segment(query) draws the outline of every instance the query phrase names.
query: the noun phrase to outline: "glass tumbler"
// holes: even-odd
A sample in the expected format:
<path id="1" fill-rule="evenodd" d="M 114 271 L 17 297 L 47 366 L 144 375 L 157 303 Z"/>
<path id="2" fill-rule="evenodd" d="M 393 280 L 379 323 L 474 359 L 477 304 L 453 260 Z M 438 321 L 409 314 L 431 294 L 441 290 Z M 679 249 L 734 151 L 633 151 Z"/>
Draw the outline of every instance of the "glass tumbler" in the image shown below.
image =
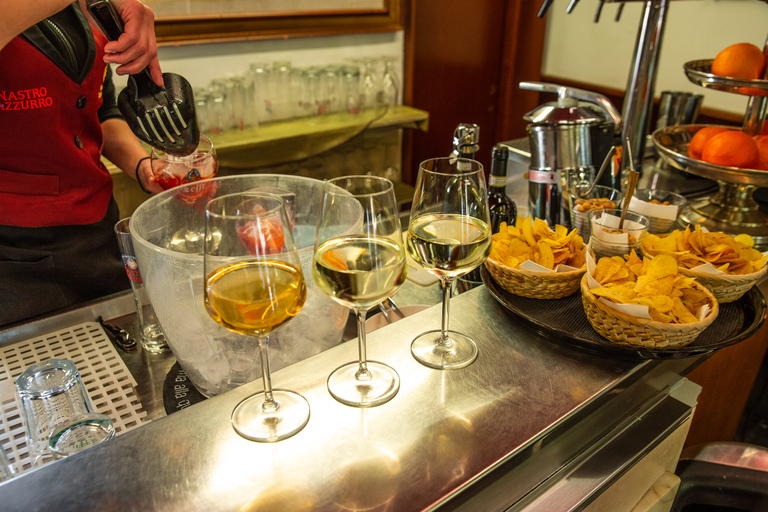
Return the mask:
<path id="1" fill-rule="evenodd" d="M 15 381 L 17 392 L 22 404 L 22 412 L 26 429 L 28 449 L 38 458 L 50 452 L 49 445 L 51 435 L 56 431 L 57 437 L 53 445 L 59 449 L 62 456 L 104 441 L 114 436 L 114 429 L 108 417 L 94 412 L 86 390 L 76 366 L 73 361 L 62 359 L 51 359 L 46 361 L 32 365 L 19 375 Z M 99 428 L 94 428 L 92 419 L 99 419 Z"/>
<path id="2" fill-rule="evenodd" d="M 601 257 L 625 256 L 634 251 L 639 254 L 641 240 L 648 232 L 650 222 L 647 217 L 631 212 L 626 213 L 623 226 L 619 229 L 622 210 L 616 209 L 605 209 L 603 210 L 592 210 L 588 212 L 591 235 L 589 244 L 594 254 L 596 262 Z"/>
<path id="3" fill-rule="evenodd" d="M 360 82 L 360 75 L 358 67 L 348 66 L 343 67 L 343 92 L 346 112 L 351 115 L 356 115 L 360 113 L 361 107 Z"/>
<path id="4" fill-rule="evenodd" d="M 153 353 L 161 353 L 170 351 L 163 331 L 150 300 L 142 279 L 135 253 L 130 228 L 130 217 L 118 221 L 114 227 L 126 272 L 130 282 L 134 298 L 139 328 L 139 340 L 144 350 Z"/>

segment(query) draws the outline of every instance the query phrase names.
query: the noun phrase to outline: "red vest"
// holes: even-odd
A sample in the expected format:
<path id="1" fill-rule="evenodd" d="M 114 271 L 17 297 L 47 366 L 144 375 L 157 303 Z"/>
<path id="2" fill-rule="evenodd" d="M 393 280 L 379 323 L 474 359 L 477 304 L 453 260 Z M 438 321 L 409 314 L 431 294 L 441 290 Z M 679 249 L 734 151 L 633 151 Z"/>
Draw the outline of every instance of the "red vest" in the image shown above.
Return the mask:
<path id="1" fill-rule="evenodd" d="M 103 58 L 106 39 L 98 30 L 93 30 L 97 46 L 96 58 L 92 69 L 82 84 L 77 84 L 23 37 L 18 36 L 0 51 L 0 225 L 31 227 L 92 224 L 104 218 L 112 193 L 112 180 L 100 160 L 103 138 L 97 112 L 102 103 L 101 91 L 106 70 Z"/>

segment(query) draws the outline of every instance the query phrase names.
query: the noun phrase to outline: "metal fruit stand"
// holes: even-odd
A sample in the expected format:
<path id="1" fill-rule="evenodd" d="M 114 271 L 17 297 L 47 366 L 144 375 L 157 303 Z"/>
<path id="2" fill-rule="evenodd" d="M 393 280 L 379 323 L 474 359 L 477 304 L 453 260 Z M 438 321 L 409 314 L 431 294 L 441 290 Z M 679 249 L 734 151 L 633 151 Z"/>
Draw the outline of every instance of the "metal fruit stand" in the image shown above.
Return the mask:
<path id="1" fill-rule="evenodd" d="M 733 235 L 743 233 L 751 235 L 755 240 L 756 246 L 764 250 L 768 245 L 768 216 L 760 210 L 752 195 L 757 188 L 768 186 L 768 171 L 743 169 L 712 164 L 688 157 L 688 144 L 697 131 L 706 125 L 682 125 L 663 128 L 653 133 L 653 142 L 664 161 L 674 168 L 699 177 L 715 180 L 719 189 L 713 196 L 690 201 L 687 208 L 680 215 L 684 222 L 705 227 L 711 231 L 722 231 Z M 684 67 L 686 75 L 691 82 L 702 87 L 730 93 L 750 96 L 743 129 L 750 135 L 759 134 L 762 127 L 768 90 L 768 80 L 746 80 L 715 76 L 710 73 L 712 60 L 698 60 L 686 63 Z"/>

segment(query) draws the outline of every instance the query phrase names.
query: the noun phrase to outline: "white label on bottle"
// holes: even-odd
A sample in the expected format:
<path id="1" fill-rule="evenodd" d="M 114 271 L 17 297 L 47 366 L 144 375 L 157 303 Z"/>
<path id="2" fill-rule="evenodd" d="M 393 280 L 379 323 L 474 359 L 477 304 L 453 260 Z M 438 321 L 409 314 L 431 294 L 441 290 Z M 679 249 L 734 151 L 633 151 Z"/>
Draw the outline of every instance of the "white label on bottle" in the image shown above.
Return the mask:
<path id="1" fill-rule="evenodd" d="M 545 171 L 535 170 L 529 170 L 529 181 L 535 183 L 540 183 L 553 184 L 557 183 L 558 179 L 558 173 L 556 172 Z"/>
<path id="2" fill-rule="evenodd" d="M 494 187 L 505 187 L 506 185 L 506 177 L 489 175 L 488 184 L 489 186 Z"/>
<path id="3" fill-rule="evenodd" d="M 471 171 L 472 169 L 472 164 L 470 161 L 464 160 L 458 160 L 456 164 L 457 168 L 457 170 L 462 171 Z"/>

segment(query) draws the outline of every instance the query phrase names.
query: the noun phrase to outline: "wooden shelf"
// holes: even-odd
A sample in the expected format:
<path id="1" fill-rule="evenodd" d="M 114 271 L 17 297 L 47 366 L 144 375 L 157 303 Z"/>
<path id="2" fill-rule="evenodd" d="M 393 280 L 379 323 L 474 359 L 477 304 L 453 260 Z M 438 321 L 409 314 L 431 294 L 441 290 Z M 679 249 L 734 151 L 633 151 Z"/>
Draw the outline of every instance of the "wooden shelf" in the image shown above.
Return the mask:
<path id="1" fill-rule="evenodd" d="M 397 128 L 428 130 L 428 112 L 406 106 L 397 106 L 377 116 L 375 111 L 364 111 L 358 116 L 337 114 L 269 123 L 256 128 L 239 131 L 227 131 L 211 136 L 215 146 L 221 167 L 236 172 L 247 172 L 251 169 L 301 160 L 316 155 L 340 145 L 368 129 Z M 123 217 L 129 216 L 138 205 L 149 197 L 141 191 L 137 183 L 122 172 L 110 162 L 104 161 L 114 181 L 114 194 Z M 412 187 L 408 188 L 403 184 L 396 184 L 398 198 L 404 202 L 412 195 Z"/>
<path id="2" fill-rule="evenodd" d="M 255 128 L 247 128 L 241 131 L 228 130 L 218 134 L 209 135 L 214 142 L 221 167 L 237 169 L 249 169 L 301 160 L 324 152 L 340 145 L 368 129 L 376 129 L 389 127 L 416 129 L 424 131 L 428 129 L 428 113 L 408 106 L 397 106 L 386 111 L 366 110 L 355 116 L 344 114 L 334 114 L 267 123 Z"/>

